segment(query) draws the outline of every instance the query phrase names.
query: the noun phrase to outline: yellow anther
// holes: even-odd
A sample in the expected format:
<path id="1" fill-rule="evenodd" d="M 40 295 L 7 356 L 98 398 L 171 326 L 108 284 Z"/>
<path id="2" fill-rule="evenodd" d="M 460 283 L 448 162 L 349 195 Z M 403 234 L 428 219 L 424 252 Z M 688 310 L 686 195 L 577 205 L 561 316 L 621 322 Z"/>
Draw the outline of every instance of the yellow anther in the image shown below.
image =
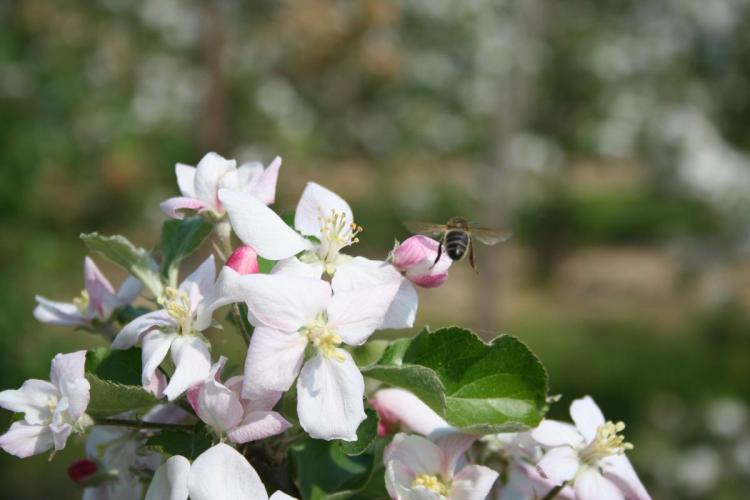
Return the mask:
<path id="1" fill-rule="evenodd" d="M 83 312 L 87 310 L 90 302 L 90 297 L 87 290 L 85 289 L 81 291 L 79 296 L 73 299 L 73 304 L 77 307 L 79 311 Z"/>
<path id="2" fill-rule="evenodd" d="M 324 318 L 321 316 L 311 325 L 300 330 L 301 334 L 306 336 L 312 345 L 316 348 L 326 357 L 341 362 L 345 361 L 346 357 L 339 348 L 342 342 L 341 338 L 334 329 L 328 328 Z"/>
<path id="3" fill-rule="evenodd" d="M 347 215 L 332 208 L 330 214 L 325 216 L 321 213 L 317 219 L 320 221 L 321 243 L 318 253 L 319 258 L 324 261 L 329 262 L 334 261 L 339 251 L 344 247 L 358 242 L 356 235 L 363 231 L 362 227 L 348 220 Z"/>
<path id="4" fill-rule="evenodd" d="M 444 496 L 448 494 L 448 490 L 446 486 L 436 475 L 421 474 L 416 476 L 412 483 L 412 487 L 422 486 L 427 489 Z"/>
<path id="5" fill-rule="evenodd" d="M 184 331 L 184 333 L 188 333 L 191 314 L 190 300 L 188 294 L 173 287 L 166 287 L 164 291 L 164 295 L 158 299 L 158 303 L 163 307 L 174 320 L 180 324 Z"/>
<path id="6" fill-rule="evenodd" d="M 600 425 L 597 429 L 595 438 L 592 441 L 581 453 L 583 460 L 591 464 L 595 464 L 600 460 L 609 456 L 616 455 L 622 455 L 628 450 L 633 449 L 633 445 L 625 441 L 625 437 L 620 433 L 625 429 L 625 425 L 622 421 L 614 423 L 608 420 L 605 424 Z"/>

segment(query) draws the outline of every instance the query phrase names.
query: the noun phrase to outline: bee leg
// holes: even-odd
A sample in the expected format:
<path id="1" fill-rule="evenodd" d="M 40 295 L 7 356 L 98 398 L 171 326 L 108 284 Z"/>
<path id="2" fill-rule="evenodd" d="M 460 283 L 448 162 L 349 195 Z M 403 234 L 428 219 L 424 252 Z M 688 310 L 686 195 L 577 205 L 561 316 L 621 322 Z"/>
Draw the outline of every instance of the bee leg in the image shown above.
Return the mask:
<path id="1" fill-rule="evenodd" d="M 478 269 L 475 262 L 474 247 L 473 242 L 470 241 L 469 244 L 469 248 L 468 248 L 470 264 L 475 273 L 478 274 Z"/>
<path id="2" fill-rule="evenodd" d="M 430 268 L 431 270 L 437 264 L 441 257 L 445 240 L 445 235 L 443 235 L 439 243 L 438 251 L 437 256 L 433 264 Z"/>

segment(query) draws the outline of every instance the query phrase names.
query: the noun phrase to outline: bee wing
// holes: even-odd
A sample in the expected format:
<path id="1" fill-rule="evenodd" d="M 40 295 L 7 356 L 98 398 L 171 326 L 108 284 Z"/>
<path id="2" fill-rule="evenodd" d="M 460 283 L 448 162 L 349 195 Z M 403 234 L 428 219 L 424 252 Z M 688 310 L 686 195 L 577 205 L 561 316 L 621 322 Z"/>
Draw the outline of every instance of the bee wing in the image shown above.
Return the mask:
<path id="1" fill-rule="evenodd" d="M 482 243 L 488 245 L 493 245 L 505 241 L 511 237 L 511 232 L 487 228 L 474 228 L 472 227 L 470 231 L 471 236 Z"/>
<path id="2" fill-rule="evenodd" d="M 436 235 L 441 233 L 445 231 L 446 227 L 445 225 L 437 224 L 415 221 L 407 221 L 403 223 L 407 229 L 416 234 L 425 234 Z"/>

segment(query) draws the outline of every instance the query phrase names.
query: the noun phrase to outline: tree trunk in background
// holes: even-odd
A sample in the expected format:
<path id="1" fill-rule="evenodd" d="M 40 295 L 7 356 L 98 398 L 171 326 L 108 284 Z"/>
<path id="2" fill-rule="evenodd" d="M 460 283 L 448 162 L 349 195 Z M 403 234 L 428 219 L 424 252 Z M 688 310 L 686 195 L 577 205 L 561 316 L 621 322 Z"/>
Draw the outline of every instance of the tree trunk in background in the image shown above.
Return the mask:
<path id="1" fill-rule="evenodd" d="M 498 57 L 509 57 L 512 61 L 511 70 L 497 81 L 500 104 L 497 110 L 494 131 L 494 138 L 486 154 L 486 163 L 478 168 L 478 191 L 481 195 L 484 206 L 484 217 L 481 224 L 508 230 L 510 226 L 510 202 L 509 179 L 511 166 L 508 148 L 514 136 L 525 128 L 532 108 L 535 90 L 534 85 L 533 61 L 527 60 L 535 56 L 532 47 L 539 43 L 543 28 L 544 10 L 541 0 L 522 0 L 517 2 L 511 20 L 503 22 L 507 26 L 512 26 L 514 42 L 509 54 L 498 54 Z M 502 267 L 503 253 L 507 251 L 503 244 L 493 247 L 478 250 L 479 270 L 478 285 L 475 289 L 477 326 L 479 330 L 494 334 L 501 333 L 503 316 L 499 296 L 502 290 L 502 283 L 507 271 Z"/>
<path id="2" fill-rule="evenodd" d="M 205 0 L 205 15 L 203 19 L 203 64 L 207 80 L 203 113 L 200 120 L 199 142 L 203 151 L 216 151 L 221 153 L 226 145 L 227 121 L 226 111 L 227 89 L 222 65 L 226 26 L 221 0 Z"/>

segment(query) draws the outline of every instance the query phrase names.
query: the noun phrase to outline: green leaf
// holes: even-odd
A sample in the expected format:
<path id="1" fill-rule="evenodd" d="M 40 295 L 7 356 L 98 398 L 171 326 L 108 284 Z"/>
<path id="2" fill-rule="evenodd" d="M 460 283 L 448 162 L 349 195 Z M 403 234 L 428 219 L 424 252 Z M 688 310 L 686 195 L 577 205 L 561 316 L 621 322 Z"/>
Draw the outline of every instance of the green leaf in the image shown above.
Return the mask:
<path id="1" fill-rule="evenodd" d="M 86 372 L 94 375 L 103 380 L 120 384 L 136 386 L 137 387 L 141 385 L 141 350 L 137 348 L 133 348 L 125 350 L 114 350 L 104 347 L 100 347 L 93 350 L 87 351 L 85 368 Z"/>
<path id="2" fill-rule="evenodd" d="M 378 417 L 376 412 L 370 409 L 365 409 L 367 417 L 360 425 L 357 430 L 357 440 L 351 442 L 337 440 L 333 442 L 340 447 L 342 452 L 348 455 L 353 456 L 360 455 L 368 450 L 377 437 L 378 425 Z"/>
<path id="3" fill-rule="evenodd" d="M 389 341 L 382 339 L 376 339 L 374 340 L 370 340 L 363 344 L 352 348 L 350 352 L 357 366 L 361 367 L 373 364 L 381 358 L 385 350 L 389 345 Z"/>
<path id="4" fill-rule="evenodd" d="M 479 434 L 520 431 L 536 426 L 546 413 L 547 373 L 537 357 L 518 339 L 505 335 L 498 337 L 488 344 L 469 330 L 451 326 L 431 333 L 426 329 L 412 339 L 401 339 L 394 342 L 387 348 L 378 362 L 363 369 L 363 373 L 367 376 L 411 391 L 452 425 L 468 433 Z"/>
<path id="5" fill-rule="evenodd" d="M 277 261 L 268 260 L 260 256 L 257 256 L 258 268 L 258 272 L 262 274 L 269 274 L 276 262 Z"/>
<path id="6" fill-rule="evenodd" d="M 136 247 L 122 235 L 110 236 L 102 236 L 95 232 L 87 234 L 81 234 L 80 237 L 90 250 L 100 253 L 109 260 L 123 268 L 135 277 L 156 297 L 161 295 L 163 285 L 157 271 L 158 266 L 147 251 L 142 248 Z"/>
<path id="7" fill-rule="evenodd" d="M 157 452 L 167 455 L 182 455 L 192 461 L 204 451 L 211 447 L 213 440 L 204 424 L 198 424 L 194 433 L 177 430 L 162 430 L 156 435 L 151 437 L 146 441 L 145 446 Z"/>
<path id="8" fill-rule="evenodd" d="M 291 462 L 297 479 L 297 485 L 303 500 L 311 500 L 326 499 L 330 494 L 358 487 L 368 476 L 373 464 L 373 457 L 368 455 L 348 456 L 335 443 L 321 440 L 309 439 L 292 447 L 290 451 Z"/>
<path id="9" fill-rule="evenodd" d="M 161 401 L 139 386 L 122 384 L 102 379 L 91 373 L 87 373 L 86 377 L 91 386 L 90 393 L 90 401 L 86 412 L 93 417 L 106 417 L 129 411 L 139 411 L 149 409 Z"/>
<path id="10" fill-rule="evenodd" d="M 213 229 L 213 225 L 202 217 L 193 216 L 178 220 L 169 220 L 163 223 L 160 250 L 162 258 L 161 271 L 162 276 L 172 282 L 176 282 L 177 270 L 181 261 L 199 249 Z"/>

